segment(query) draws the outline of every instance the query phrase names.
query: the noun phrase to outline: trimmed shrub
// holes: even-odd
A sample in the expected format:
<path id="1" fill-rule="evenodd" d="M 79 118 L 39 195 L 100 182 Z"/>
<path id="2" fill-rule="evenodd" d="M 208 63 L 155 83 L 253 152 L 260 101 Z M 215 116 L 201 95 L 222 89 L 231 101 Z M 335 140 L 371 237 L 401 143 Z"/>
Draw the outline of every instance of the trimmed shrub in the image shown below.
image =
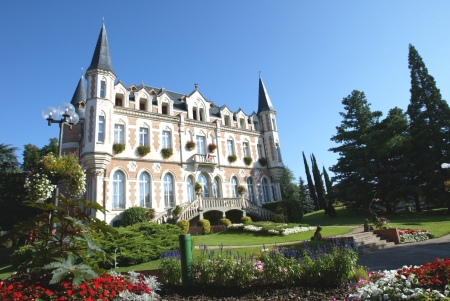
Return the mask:
<path id="1" fill-rule="evenodd" d="M 137 149 L 138 154 L 143 157 L 143 156 L 147 155 L 150 151 L 150 147 L 149 146 L 141 145 L 142 146 L 138 146 Z"/>
<path id="2" fill-rule="evenodd" d="M 252 222 L 252 221 L 251 217 L 247 216 L 245 216 L 241 218 L 241 222 L 244 223 L 244 224 L 248 222 Z"/>
<path id="3" fill-rule="evenodd" d="M 142 222 L 147 222 L 147 209 L 142 207 L 133 207 L 129 208 L 124 211 L 122 221 L 120 225 L 124 227 L 136 224 Z"/>
<path id="4" fill-rule="evenodd" d="M 190 227 L 190 228 L 188 233 L 192 235 L 192 236 L 196 236 L 203 235 L 203 229 L 204 228 L 196 226 L 198 227 Z"/>
<path id="5" fill-rule="evenodd" d="M 246 165 L 248 166 L 252 164 L 253 160 L 251 157 L 245 157 L 243 158 L 245 165 Z"/>
<path id="6" fill-rule="evenodd" d="M 287 213 L 287 218 L 289 223 L 299 223 L 303 217 L 303 212 L 302 210 L 299 202 L 295 200 L 284 200 L 280 201 L 270 202 L 262 204 L 262 207 L 272 211 L 274 212 L 278 212 L 282 210 Z"/>
<path id="7" fill-rule="evenodd" d="M 210 234 L 211 230 L 211 226 L 209 220 L 206 219 L 202 219 L 198 221 L 198 224 L 202 227 L 204 235 L 205 234 Z"/>
<path id="8" fill-rule="evenodd" d="M 113 146 L 113 150 L 115 154 L 118 154 L 122 153 L 125 149 L 125 144 L 118 143 L 114 143 Z"/>
<path id="9" fill-rule="evenodd" d="M 284 216 L 281 214 L 276 214 L 274 217 L 275 224 L 276 223 L 282 223 L 286 222 L 284 220 Z"/>
<path id="10" fill-rule="evenodd" d="M 233 163 L 237 160 L 237 156 L 233 155 L 229 155 L 228 157 L 228 161 L 229 163 Z"/>
<path id="11" fill-rule="evenodd" d="M 228 219 L 224 218 L 220 220 L 220 224 L 227 226 L 232 224 L 232 222 Z"/>
<path id="12" fill-rule="evenodd" d="M 267 166 L 267 159 L 263 157 L 259 158 L 258 162 L 259 162 L 261 166 Z"/>
<path id="13" fill-rule="evenodd" d="M 227 226 L 223 225 L 219 225 L 217 226 L 211 226 L 211 230 L 210 234 L 218 233 L 223 232 L 227 230 Z"/>
<path id="14" fill-rule="evenodd" d="M 171 148 L 165 148 L 161 149 L 161 154 L 164 159 L 167 159 L 173 155 L 173 149 Z"/>
<path id="15" fill-rule="evenodd" d="M 102 249 L 108 254 L 117 254 L 116 260 L 121 267 L 139 264 L 158 259 L 166 251 L 177 249 L 179 248 L 179 235 L 184 233 L 179 226 L 168 224 L 160 224 L 147 222 L 133 225 L 126 227 L 117 228 L 118 236 L 110 236 L 104 239 L 99 239 L 98 241 Z M 111 261 L 109 266 L 104 267 L 109 268 L 115 264 Z"/>
<path id="16" fill-rule="evenodd" d="M 188 234 L 190 227 L 190 222 L 186 220 L 181 220 L 177 222 L 177 225 L 182 228 L 183 232 L 183 234 Z"/>

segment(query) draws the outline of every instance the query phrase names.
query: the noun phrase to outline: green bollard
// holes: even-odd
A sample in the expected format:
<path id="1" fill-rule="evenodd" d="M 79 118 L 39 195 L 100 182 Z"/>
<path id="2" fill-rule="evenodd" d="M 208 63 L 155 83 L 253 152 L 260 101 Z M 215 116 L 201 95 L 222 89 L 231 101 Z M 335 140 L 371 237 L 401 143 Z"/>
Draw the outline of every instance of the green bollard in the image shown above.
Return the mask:
<path id="1" fill-rule="evenodd" d="M 180 250 L 181 256 L 182 279 L 183 286 L 193 285 L 194 283 L 193 267 L 192 246 L 192 240 L 190 234 L 185 234 L 183 235 L 179 235 Z"/>

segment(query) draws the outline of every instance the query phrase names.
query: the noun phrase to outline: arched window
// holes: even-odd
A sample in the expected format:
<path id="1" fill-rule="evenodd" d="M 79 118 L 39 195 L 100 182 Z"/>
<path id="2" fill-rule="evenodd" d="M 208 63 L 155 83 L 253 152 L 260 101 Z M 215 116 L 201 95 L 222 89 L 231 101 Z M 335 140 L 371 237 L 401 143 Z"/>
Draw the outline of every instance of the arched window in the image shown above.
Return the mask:
<path id="1" fill-rule="evenodd" d="M 220 196 L 220 189 L 219 180 L 216 176 L 216 178 L 214 178 L 213 187 L 213 197 L 215 198 L 219 198 Z"/>
<path id="2" fill-rule="evenodd" d="M 103 113 L 101 113 L 100 117 L 99 115 L 98 130 L 98 141 L 99 143 L 103 143 L 104 142 L 105 134 L 105 117 Z"/>
<path id="3" fill-rule="evenodd" d="M 125 209 L 124 186 L 124 175 L 121 171 L 117 171 L 114 173 L 113 180 L 113 209 Z"/>
<path id="4" fill-rule="evenodd" d="M 263 198 L 263 203 L 269 202 L 270 201 L 269 192 L 269 187 L 267 179 L 264 178 L 262 181 Z"/>
<path id="5" fill-rule="evenodd" d="M 166 174 L 164 177 L 164 201 L 165 207 L 173 207 L 175 206 L 174 197 L 173 178 L 170 174 Z"/>
<path id="6" fill-rule="evenodd" d="M 253 182 L 252 178 L 248 178 L 247 181 L 247 188 L 249 200 L 253 203 L 256 203 L 256 199 L 255 198 Z"/>
<path id="7" fill-rule="evenodd" d="M 148 174 L 146 173 L 142 173 L 139 178 L 140 190 L 140 206 L 142 207 L 151 208 L 151 201 L 150 182 L 150 178 Z"/>
<path id="8" fill-rule="evenodd" d="M 232 197 L 238 197 L 238 191 L 237 189 L 238 185 L 237 180 L 234 176 L 231 180 L 231 191 Z"/>
<path id="9" fill-rule="evenodd" d="M 106 94 L 106 80 L 104 77 L 101 81 L 100 86 L 100 98 L 105 98 Z"/>
<path id="10" fill-rule="evenodd" d="M 140 128 L 139 133 L 139 145 L 142 146 L 149 146 L 149 138 L 148 140 L 149 134 L 148 136 L 149 131 L 148 128 Z"/>
<path id="11" fill-rule="evenodd" d="M 188 201 L 190 202 L 194 201 L 194 182 L 192 177 L 188 177 L 188 182 L 187 186 L 188 194 Z"/>
<path id="12" fill-rule="evenodd" d="M 206 145 L 205 140 L 206 140 L 205 136 L 196 136 L 196 140 L 197 152 L 198 154 L 202 154 L 205 155 L 206 153 Z"/>
<path id="13" fill-rule="evenodd" d="M 209 181 L 207 177 L 203 174 L 200 174 L 199 177 L 199 182 L 202 186 L 202 196 L 205 197 L 210 197 L 210 190 Z"/>

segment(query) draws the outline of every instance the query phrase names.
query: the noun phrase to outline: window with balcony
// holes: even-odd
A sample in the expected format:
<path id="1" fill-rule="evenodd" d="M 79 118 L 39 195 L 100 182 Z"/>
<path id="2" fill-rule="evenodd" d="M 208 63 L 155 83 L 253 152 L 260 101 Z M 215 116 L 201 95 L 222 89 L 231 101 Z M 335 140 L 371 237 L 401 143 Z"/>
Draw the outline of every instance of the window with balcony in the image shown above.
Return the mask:
<path id="1" fill-rule="evenodd" d="M 250 151 L 249 144 L 248 142 L 244 142 L 243 145 L 243 149 L 244 157 L 250 157 Z"/>
<path id="2" fill-rule="evenodd" d="M 205 155 L 206 153 L 205 137 L 203 136 L 198 136 L 196 137 L 196 141 L 197 153 L 200 154 Z"/>
<path id="3" fill-rule="evenodd" d="M 213 197 L 215 198 L 219 198 L 220 196 L 220 186 L 219 182 L 220 183 L 218 178 L 216 178 L 218 177 L 214 178 L 213 187 Z"/>
<path id="4" fill-rule="evenodd" d="M 267 179 L 264 178 L 262 181 L 262 188 L 263 196 L 262 194 L 263 199 L 263 203 L 270 202 L 269 189 L 269 185 Z"/>
<path id="5" fill-rule="evenodd" d="M 263 158 L 264 156 L 262 145 L 263 144 L 258 144 L 257 146 L 258 156 L 259 158 Z"/>
<path id="6" fill-rule="evenodd" d="M 206 197 L 204 198 L 210 197 L 210 190 L 209 181 L 205 174 L 200 174 L 198 180 L 199 182 L 202 186 L 202 197 Z"/>
<path id="7" fill-rule="evenodd" d="M 195 198 L 194 191 L 194 181 L 192 177 L 188 177 L 187 192 L 188 190 L 188 200 L 189 202 L 193 202 Z"/>
<path id="8" fill-rule="evenodd" d="M 247 190 L 249 199 L 252 203 L 256 203 L 256 200 L 254 190 L 253 182 L 252 178 L 248 178 L 247 181 Z"/>
<path id="9" fill-rule="evenodd" d="M 235 155 L 234 149 L 234 145 L 233 140 L 227 140 L 227 145 L 228 155 L 230 156 Z"/>

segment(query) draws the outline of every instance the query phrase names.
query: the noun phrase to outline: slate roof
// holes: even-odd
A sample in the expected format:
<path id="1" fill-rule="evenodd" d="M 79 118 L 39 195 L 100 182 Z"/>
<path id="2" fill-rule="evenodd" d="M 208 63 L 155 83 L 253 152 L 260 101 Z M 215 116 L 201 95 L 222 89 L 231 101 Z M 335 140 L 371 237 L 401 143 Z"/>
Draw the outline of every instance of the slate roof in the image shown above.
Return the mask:
<path id="1" fill-rule="evenodd" d="M 79 115 L 80 119 L 85 117 L 85 108 L 80 108 L 80 102 L 84 102 L 84 104 L 86 103 L 87 99 L 87 94 L 85 86 L 84 76 L 81 76 L 81 77 L 72 98 L 71 103 L 75 108 L 78 115 Z"/>
<path id="2" fill-rule="evenodd" d="M 263 81 L 261 77 L 259 79 L 259 92 L 258 111 L 258 115 L 260 112 L 267 111 L 275 111 L 275 110 L 271 102 L 270 98 L 266 89 Z"/>
<path id="3" fill-rule="evenodd" d="M 103 23 L 99 36 L 94 53 L 90 66 L 87 70 L 100 69 L 113 72 L 114 73 L 108 40 L 105 26 Z"/>

